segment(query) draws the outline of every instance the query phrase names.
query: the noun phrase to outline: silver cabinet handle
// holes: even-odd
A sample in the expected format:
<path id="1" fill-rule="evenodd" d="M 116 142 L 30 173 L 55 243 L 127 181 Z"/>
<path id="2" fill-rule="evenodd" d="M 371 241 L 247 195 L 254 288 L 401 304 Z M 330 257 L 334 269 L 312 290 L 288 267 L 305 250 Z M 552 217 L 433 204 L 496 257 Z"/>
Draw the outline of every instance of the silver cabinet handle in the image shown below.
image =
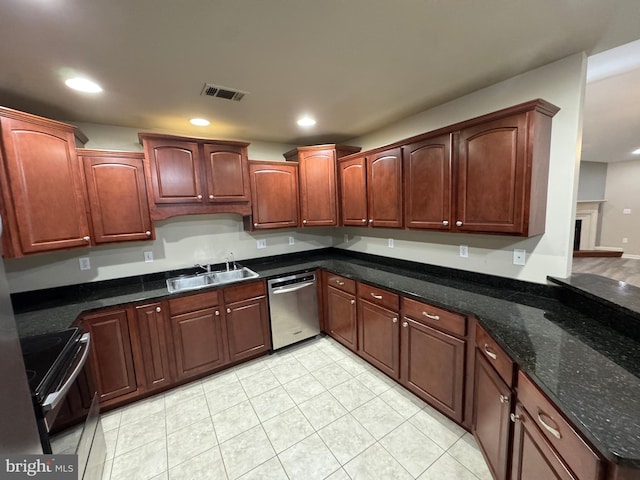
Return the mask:
<path id="1" fill-rule="evenodd" d="M 373 221 L 373 219 L 369 219 L 369 223 L 372 223 Z"/>
<path id="2" fill-rule="evenodd" d="M 463 225 L 463 222 L 461 221 L 456 221 L 456 226 L 460 227 L 461 226 Z"/>
<path id="3" fill-rule="evenodd" d="M 377 295 L 372 292 L 369 294 L 374 298 L 380 300 L 384 297 L 381 295 Z"/>
<path id="4" fill-rule="evenodd" d="M 231 313 L 231 309 L 229 308 L 227 308 L 226 311 L 227 313 Z"/>
<path id="5" fill-rule="evenodd" d="M 219 316 L 220 315 L 220 311 L 218 310 L 216 310 L 215 313 L 216 316 Z"/>
<path id="6" fill-rule="evenodd" d="M 339 286 L 343 286 L 345 283 L 345 282 L 338 280 L 336 280 L 336 282 Z"/>
<path id="7" fill-rule="evenodd" d="M 201 194 L 197 195 L 198 200 L 199 199 L 202 199 L 203 198 Z"/>
<path id="8" fill-rule="evenodd" d="M 446 220 L 445 219 L 442 223 L 444 226 L 448 226 L 449 224 L 450 223 Z"/>
<path id="9" fill-rule="evenodd" d="M 537 418 L 540 424 L 555 437 L 558 439 L 562 439 L 561 434 L 559 430 L 558 429 L 551 426 L 544 421 L 541 415 L 544 415 L 544 411 L 543 413 L 539 407 L 537 410 Z"/>
<path id="10" fill-rule="evenodd" d="M 85 242 L 89 242 L 90 241 L 90 237 L 88 236 L 84 236 L 83 239 Z"/>
<path id="11" fill-rule="evenodd" d="M 366 219 L 362 219 L 362 223 L 366 223 L 368 221 Z"/>
<path id="12" fill-rule="evenodd" d="M 520 416 L 513 413 L 511 413 L 510 416 L 511 421 L 514 423 L 520 421 Z"/>
<path id="13" fill-rule="evenodd" d="M 425 311 L 424 312 L 423 310 L 422 315 L 430 319 L 434 320 L 438 320 L 440 319 L 439 315 L 431 315 Z"/>
<path id="14" fill-rule="evenodd" d="M 486 355 L 495 360 L 497 359 L 497 355 L 489 349 L 489 345 L 485 343 L 483 348 Z"/>
<path id="15" fill-rule="evenodd" d="M 355 304 L 357 302 L 353 299 L 351 299 L 350 302 L 351 305 Z"/>
<path id="16" fill-rule="evenodd" d="M 79 342 L 85 344 L 84 350 L 81 355 L 79 361 L 74 369 L 67 379 L 58 390 L 47 395 L 42 405 L 42 408 L 45 412 L 54 409 L 64 398 L 87 361 L 89 355 L 90 345 L 90 333 L 84 333 L 79 340 Z"/>
<path id="17" fill-rule="evenodd" d="M 159 313 L 162 311 L 161 307 L 159 306 L 158 305 L 155 309 L 156 312 Z"/>
<path id="18" fill-rule="evenodd" d="M 393 317 L 395 318 L 392 318 L 392 323 L 394 323 L 394 324 L 398 322 L 398 318 L 397 317 Z"/>
<path id="19" fill-rule="evenodd" d="M 302 223 L 305 224 L 307 224 L 307 220 L 305 218 Z"/>
<path id="20" fill-rule="evenodd" d="M 147 236 L 151 236 L 151 231 L 146 231 L 145 234 Z"/>
<path id="21" fill-rule="evenodd" d="M 408 322 L 403 322 L 402 325 L 405 329 L 406 328 L 408 327 Z"/>
<path id="22" fill-rule="evenodd" d="M 508 404 L 509 402 L 509 397 L 506 395 L 500 395 L 500 402 L 504 404 Z"/>

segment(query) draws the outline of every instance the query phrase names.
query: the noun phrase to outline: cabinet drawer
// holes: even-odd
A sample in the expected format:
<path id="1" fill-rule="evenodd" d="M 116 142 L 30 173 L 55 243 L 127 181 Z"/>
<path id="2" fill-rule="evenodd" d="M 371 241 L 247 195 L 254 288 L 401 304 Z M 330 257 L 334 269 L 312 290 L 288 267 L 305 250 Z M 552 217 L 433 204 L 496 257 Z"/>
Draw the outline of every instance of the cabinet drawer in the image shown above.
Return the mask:
<path id="1" fill-rule="evenodd" d="M 225 303 L 230 303 L 266 295 L 266 289 L 264 281 L 259 281 L 255 282 L 245 283 L 225 288 L 223 292 Z"/>
<path id="2" fill-rule="evenodd" d="M 331 273 L 327 273 L 327 285 L 352 294 L 356 294 L 356 281 Z"/>
<path id="3" fill-rule="evenodd" d="M 466 336 L 466 317 L 433 306 L 428 304 L 405 298 L 402 298 L 402 309 L 403 315 L 407 316 L 419 322 L 433 327 L 437 329 L 449 332 L 459 336 Z"/>
<path id="4" fill-rule="evenodd" d="M 478 349 L 482 354 L 496 370 L 509 387 L 513 387 L 514 375 L 514 362 L 498 344 L 490 336 L 485 330 L 478 325 L 476 332 L 476 344 Z"/>
<path id="5" fill-rule="evenodd" d="M 171 315 L 175 315 L 199 310 L 219 305 L 220 301 L 219 296 L 219 291 L 216 290 L 203 293 L 176 298 L 169 301 L 169 304 Z"/>
<path id="6" fill-rule="evenodd" d="M 357 285 L 358 296 L 372 303 L 380 305 L 398 312 L 399 306 L 399 296 L 385 290 L 358 282 Z"/>
<path id="7" fill-rule="evenodd" d="M 599 457 L 585 442 L 537 387 L 520 371 L 518 375 L 517 397 L 541 431 L 557 451 L 566 463 L 579 479 L 584 480 L 598 479 L 603 466 Z"/>

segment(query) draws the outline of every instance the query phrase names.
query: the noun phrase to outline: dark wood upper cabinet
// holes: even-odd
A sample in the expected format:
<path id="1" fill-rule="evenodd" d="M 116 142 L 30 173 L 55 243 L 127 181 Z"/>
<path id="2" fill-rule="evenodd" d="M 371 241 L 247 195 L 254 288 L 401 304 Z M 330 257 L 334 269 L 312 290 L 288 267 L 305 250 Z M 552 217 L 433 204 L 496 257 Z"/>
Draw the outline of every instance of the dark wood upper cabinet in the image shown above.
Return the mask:
<path id="1" fill-rule="evenodd" d="M 145 133 L 140 133 L 139 138 L 143 144 L 147 166 L 145 171 L 150 200 L 149 205 L 152 219 L 157 220 L 177 215 L 215 213 L 236 213 L 247 216 L 250 212 L 250 201 L 247 156 L 247 143 L 227 141 L 218 141 Z"/>
<path id="2" fill-rule="evenodd" d="M 4 255 L 8 257 L 19 257 L 26 254 L 90 245 L 90 233 L 87 212 L 87 204 L 80 165 L 76 153 L 74 136 L 75 128 L 58 122 L 0 107 L 0 126 L 2 137 L 2 148 L 0 158 L 5 165 L 0 170 L 0 188 L 2 192 L 6 233 L 3 237 Z"/>
<path id="3" fill-rule="evenodd" d="M 150 218 L 143 166 L 143 153 L 119 152 L 81 149 L 78 153 L 83 164 L 89 204 L 94 243 L 100 243 L 154 239 L 154 229 Z"/>
<path id="4" fill-rule="evenodd" d="M 338 212 L 336 160 L 343 156 L 358 152 L 361 148 L 330 144 L 296 148 L 284 154 L 286 161 L 295 161 L 299 163 L 300 205 L 302 227 L 319 226 L 338 226 Z"/>
<path id="5" fill-rule="evenodd" d="M 340 201 L 341 211 L 341 225 L 348 226 L 366 226 L 368 222 L 367 187 L 367 180 L 366 161 L 364 156 L 356 156 L 356 157 L 343 160 L 339 162 Z"/>
<path id="6" fill-rule="evenodd" d="M 452 166 L 451 151 L 452 134 L 444 134 L 407 145 L 402 147 L 404 167 L 404 209 L 405 227 L 410 229 L 417 228 L 424 229 L 449 230 L 451 218 L 451 170 Z"/>
<path id="7" fill-rule="evenodd" d="M 367 156 L 367 184 L 369 217 L 368 222 L 371 227 L 402 228 L 402 206 L 403 202 L 402 195 L 402 148 L 395 148 Z"/>
<path id="8" fill-rule="evenodd" d="M 491 115 L 483 122 L 461 129 L 457 136 L 457 150 L 456 173 L 457 194 L 453 228 L 457 231 L 468 232 L 479 232 L 531 236 L 544 233 L 545 227 L 549 156 L 552 117 L 559 109 L 543 101 L 537 101 L 518 108 L 507 109 L 493 119 Z"/>
<path id="9" fill-rule="evenodd" d="M 298 164 L 293 162 L 281 162 L 249 161 L 251 185 L 252 205 L 252 220 L 245 219 L 245 226 L 249 229 L 293 228 L 299 226 L 298 199 L 299 195 L 298 176 Z"/>

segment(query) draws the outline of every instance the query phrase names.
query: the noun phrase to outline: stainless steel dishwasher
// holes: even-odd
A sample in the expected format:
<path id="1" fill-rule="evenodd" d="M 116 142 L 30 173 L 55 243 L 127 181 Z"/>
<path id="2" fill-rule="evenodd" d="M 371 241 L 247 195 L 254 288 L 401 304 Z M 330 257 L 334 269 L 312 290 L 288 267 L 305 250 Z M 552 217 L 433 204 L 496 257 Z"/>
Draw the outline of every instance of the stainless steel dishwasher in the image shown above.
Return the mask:
<path id="1" fill-rule="evenodd" d="M 316 276 L 314 272 L 307 272 L 271 279 L 268 283 L 272 337 L 272 346 L 274 350 L 320 334 L 319 326 Z"/>

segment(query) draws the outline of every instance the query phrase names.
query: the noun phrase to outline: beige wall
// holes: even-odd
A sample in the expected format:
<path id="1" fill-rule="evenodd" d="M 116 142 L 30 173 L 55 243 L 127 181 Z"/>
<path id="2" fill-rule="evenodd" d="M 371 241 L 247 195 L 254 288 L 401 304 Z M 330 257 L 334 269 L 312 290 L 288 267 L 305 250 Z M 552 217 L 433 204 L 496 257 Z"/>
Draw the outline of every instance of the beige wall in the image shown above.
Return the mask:
<path id="1" fill-rule="evenodd" d="M 640 190 L 637 185 L 640 178 L 640 160 L 635 161 L 613 162 L 608 164 L 607 169 L 605 196 L 606 201 L 602 207 L 602 225 L 600 245 L 604 247 L 611 247 L 622 248 L 625 256 L 640 257 Z M 623 214 L 623 209 L 630 209 L 632 214 Z M 623 244 L 623 238 L 627 238 L 628 242 Z"/>
<path id="2" fill-rule="evenodd" d="M 396 231 L 392 230 L 380 231 L 352 228 L 347 232 L 354 237 L 345 244 L 341 236 L 336 236 L 336 247 L 371 253 L 541 283 L 545 283 L 547 275 L 565 277 L 570 273 L 573 227 L 577 189 L 577 171 L 581 130 L 581 119 L 585 80 L 586 57 L 581 53 L 529 72 L 405 119 L 375 133 L 354 139 L 345 143 L 362 146 L 365 150 L 536 98 L 542 98 L 560 107 L 560 112 L 553 118 L 546 231 L 544 235 L 527 239 L 498 236 Z M 512 262 L 514 248 L 527 249 L 526 266 L 514 266 Z M 469 246 L 469 258 L 460 258 L 459 245 Z M 394 238 L 394 249 L 387 248 L 387 238 Z"/>

